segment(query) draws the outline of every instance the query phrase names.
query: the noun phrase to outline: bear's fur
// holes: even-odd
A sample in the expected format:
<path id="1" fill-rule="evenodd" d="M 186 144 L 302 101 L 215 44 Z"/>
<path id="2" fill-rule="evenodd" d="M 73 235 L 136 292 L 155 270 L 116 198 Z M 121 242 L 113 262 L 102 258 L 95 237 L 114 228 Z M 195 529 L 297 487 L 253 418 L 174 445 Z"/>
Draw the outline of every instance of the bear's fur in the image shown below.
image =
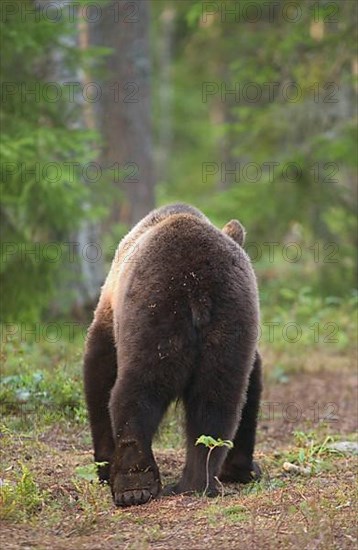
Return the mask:
<path id="1" fill-rule="evenodd" d="M 256 427 L 261 389 L 261 360 L 256 348 L 259 322 L 259 310 L 256 280 L 249 258 L 242 248 L 245 232 L 239 221 L 231 220 L 221 232 L 197 209 L 182 203 L 155 209 L 131 230 L 120 243 L 104 286 L 87 336 L 84 366 L 85 390 L 94 446 L 95 461 L 109 463 L 99 467 L 100 480 L 109 480 L 115 504 L 121 506 L 143 503 L 158 495 L 161 489 L 160 475 L 152 451 L 152 439 L 169 404 L 178 397 L 183 400 L 186 416 L 187 453 L 184 470 L 178 483 L 164 490 L 168 494 L 205 490 L 206 484 L 206 448 L 194 444 L 201 434 L 234 441 L 234 449 L 216 448 L 209 461 L 209 483 L 207 494 L 216 495 L 218 491 L 216 476 L 225 481 L 247 482 L 260 476 L 260 469 L 253 460 Z"/>

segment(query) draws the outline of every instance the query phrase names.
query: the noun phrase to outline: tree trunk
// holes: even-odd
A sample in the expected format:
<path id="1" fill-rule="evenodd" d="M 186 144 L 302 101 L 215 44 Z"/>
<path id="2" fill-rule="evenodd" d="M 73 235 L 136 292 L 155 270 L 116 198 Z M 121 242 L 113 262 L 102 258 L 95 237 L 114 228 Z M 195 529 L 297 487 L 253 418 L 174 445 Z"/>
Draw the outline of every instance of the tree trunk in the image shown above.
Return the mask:
<path id="1" fill-rule="evenodd" d="M 159 67 L 158 65 L 159 87 L 159 110 L 158 133 L 157 172 L 158 180 L 166 182 L 168 178 L 168 163 L 171 153 L 173 135 L 172 120 L 172 98 L 173 94 L 172 75 L 172 58 L 173 36 L 175 25 L 176 10 L 171 3 L 163 9 L 159 19 L 159 26 L 160 32 L 158 49 Z"/>
<path id="2" fill-rule="evenodd" d="M 70 308 L 78 318 L 85 318 L 87 309 L 91 309 L 97 300 L 104 274 L 103 261 L 103 254 L 99 253 L 96 261 L 86 256 L 94 256 L 96 252 L 100 250 L 100 223 L 84 219 L 79 228 L 73 231 L 64 241 L 70 242 L 75 257 L 64 267 L 66 271 L 66 276 L 60 289 L 58 302 L 51 305 L 53 313 L 62 313 L 64 309 Z M 55 81 L 61 84 L 68 82 L 75 82 L 80 84 L 82 89 L 90 80 L 89 75 L 84 71 L 75 71 L 66 65 L 61 50 L 55 50 L 50 54 L 51 64 L 47 77 L 49 81 Z M 65 114 L 69 124 L 77 125 L 84 129 L 95 130 L 96 126 L 96 119 L 93 104 L 85 101 L 82 92 L 75 94 L 74 103 L 68 105 L 68 110 Z M 67 36 L 63 39 L 70 48 L 78 47 L 82 50 L 87 50 L 90 45 L 88 24 L 82 16 L 81 8 L 79 9 L 74 20 L 77 32 Z M 51 10 L 51 5 L 55 4 L 49 0 L 37 0 L 35 5 L 43 9 Z M 65 8 L 69 6 L 67 0 L 59 0 L 54 7 L 57 13 L 58 7 Z M 89 185 L 88 181 L 83 176 L 83 185 Z M 83 209 L 88 209 L 89 205 L 84 204 Z M 57 159 L 48 159 L 52 161 Z"/>
<path id="3" fill-rule="evenodd" d="M 149 34 L 150 16 L 150 0 L 116 0 L 103 7 L 100 20 L 93 30 L 97 44 L 114 50 L 106 59 L 107 74 L 103 83 L 101 106 L 101 130 L 104 141 L 104 146 L 101 158 L 103 167 L 111 168 L 111 173 L 116 173 L 116 167 L 123 171 L 113 185 L 120 186 L 123 196 L 121 205 L 114 204 L 109 221 L 133 225 L 152 209 L 155 201 L 154 194 L 153 149 L 151 115 L 151 87 L 150 83 L 151 73 Z"/>

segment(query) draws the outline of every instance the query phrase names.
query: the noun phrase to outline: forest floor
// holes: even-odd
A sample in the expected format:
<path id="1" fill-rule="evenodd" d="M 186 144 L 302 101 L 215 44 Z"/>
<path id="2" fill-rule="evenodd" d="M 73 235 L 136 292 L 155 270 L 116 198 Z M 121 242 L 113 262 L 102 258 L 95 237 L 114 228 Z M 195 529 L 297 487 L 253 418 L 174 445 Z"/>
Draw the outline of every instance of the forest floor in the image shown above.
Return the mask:
<path id="1" fill-rule="evenodd" d="M 1 431 L 2 472 L 1 477 L 1 514 L 0 547 L 6 549 L 114 549 L 133 550 L 278 549 L 357 549 L 357 504 L 356 493 L 357 455 L 334 449 L 336 441 L 354 441 L 357 424 L 357 374 L 353 352 L 329 352 L 319 349 L 294 358 L 288 353 L 281 351 L 265 354 L 265 363 L 270 366 L 265 375 L 265 386 L 258 432 L 256 456 L 264 471 L 263 480 L 246 486 L 224 485 L 224 494 L 213 499 L 196 496 L 163 497 L 141 506 L 116 510 L 112 503 L 109 488 L 81 476 L 93 459 L 87 423 L 60 421 L 43 424 L 39 415 L 30 415 L 17 424 L 10 418 Z M 178 477 L 184 461 L 184 454 L 174 407 L 155 445 L 155 452 L 164 484 Z M 291 368 L 285 371 L 273 367 L 279 360 L 280 364 L 290 363 Z M 296 465 L 298 471 L 285 471 L 284 462 Z"/>

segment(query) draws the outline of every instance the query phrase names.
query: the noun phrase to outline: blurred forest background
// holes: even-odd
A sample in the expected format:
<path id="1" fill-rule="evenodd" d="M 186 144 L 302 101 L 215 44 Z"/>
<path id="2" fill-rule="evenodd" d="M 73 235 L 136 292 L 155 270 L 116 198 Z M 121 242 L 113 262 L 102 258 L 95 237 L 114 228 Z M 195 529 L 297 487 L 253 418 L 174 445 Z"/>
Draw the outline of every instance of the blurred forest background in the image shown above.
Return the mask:
<path id="1" fill-rule="evenodd" d="M 1 322 L 15 323 L 70 318 L 88 322 L 119 239 L 153 207 L 173 201 L 186 201 L 202 209 L 219 228 L 231 218 L 239 218 L 248 230 L 247 248 L 258 274 L 263 308 L 279 303 L 290 310 L 299 295 L 332 307 L 353 297 L 356 273 L 356 107 L 358 60 L 356 56 L 357 2 L 295 1 L 253 1 L 137 0 L 83 2 L 27 0 L 1 3 L 2 62 L 1 67 L 1 231 L 2 235 L 1 260 Z"/>

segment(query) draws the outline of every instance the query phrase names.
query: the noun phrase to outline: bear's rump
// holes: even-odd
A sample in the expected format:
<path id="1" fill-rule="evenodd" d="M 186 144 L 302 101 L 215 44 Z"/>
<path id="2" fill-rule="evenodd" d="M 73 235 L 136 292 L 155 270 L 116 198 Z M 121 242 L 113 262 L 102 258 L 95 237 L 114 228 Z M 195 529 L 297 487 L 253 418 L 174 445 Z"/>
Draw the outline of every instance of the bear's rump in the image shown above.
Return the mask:
<path id="1" fill-rule="evenodd" d="M 239 363 L 250 361 L 255 349 L 255 332 L 258 321 L 258 310 L 256 286 L 251 283 L 251 266 L 240 254 L 239 247 L 232 243 L 214 227 L 188 216 L 177 216 L 152 229 L 139 239 L 137 261 L 126 266 L 122 273 L 123 280 L 117 300 L 115 325 L 119 368 L 145 370 L 147 376 L 151 373 L 162 378 L 166 372 L 169 380 L 173 380 L 178 372 L 178 380 L 182 383 L 190 376 L 194 368 L 199 368 L 203 351 L 214 356 L 231 347 L 236 354 Z"/>

